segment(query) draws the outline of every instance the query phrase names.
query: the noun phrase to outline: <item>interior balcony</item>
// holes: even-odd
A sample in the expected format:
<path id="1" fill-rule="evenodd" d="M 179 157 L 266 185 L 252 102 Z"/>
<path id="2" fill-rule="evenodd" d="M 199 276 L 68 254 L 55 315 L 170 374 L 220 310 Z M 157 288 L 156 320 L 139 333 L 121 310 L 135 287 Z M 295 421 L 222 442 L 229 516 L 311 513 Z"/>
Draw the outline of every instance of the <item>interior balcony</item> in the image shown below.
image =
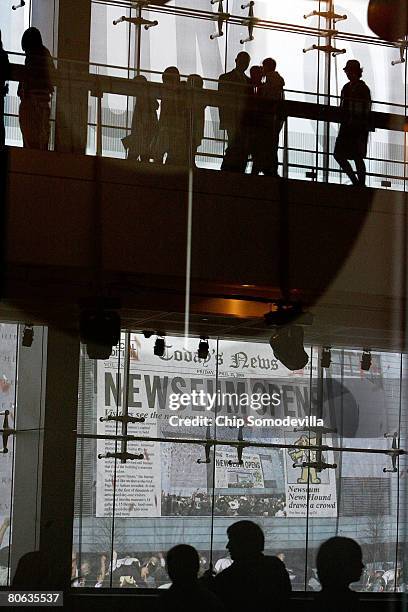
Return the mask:
<path id="1" fill-rule="evenodd" d="M 406 193 L 369 188 L 237 174 L 204 169 L 184 170 L 168 166 L 77 154 L 10 148 L 5 161 L 8 171 L 5 204 L 2 319 L 50 324 L 75 332 L 81 305 L 99 296 L 112 299 L 119 309 L 124 328 L 151 329 L 171 333 L 184 331 L 186 307 L 190 317 L 190 332 L 264 340 L 270 335 L 262 317 L 280 297 L 301 301 L 304 310 L 314 316 L 305 327 L 305 340 L 312 344 L 344 346 L 369 346 L 373 349 L 404 350 L 406 263 Z"/>

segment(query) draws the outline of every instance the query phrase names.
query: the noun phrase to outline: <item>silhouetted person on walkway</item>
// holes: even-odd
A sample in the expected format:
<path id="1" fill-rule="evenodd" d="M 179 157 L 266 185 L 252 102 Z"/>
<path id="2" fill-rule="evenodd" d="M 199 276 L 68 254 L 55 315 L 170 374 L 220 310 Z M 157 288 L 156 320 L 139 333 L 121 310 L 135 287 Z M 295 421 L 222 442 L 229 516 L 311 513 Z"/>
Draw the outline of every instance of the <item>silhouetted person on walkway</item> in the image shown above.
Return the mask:
<path id="1" fill-rule="evenodd" d="M 200 559 L 196 550 L 188 545 L 182 544 L 174 547 L 167 553 L 167 570 L 172 583 L 171 587 L 161 596 L 160 609 L 164 612 L 193 612 L 197 610 L 199 612 L 223 612 L 224 609 L 218 598 L 204 587 L 202 582 L 197 578 L 200 567 Z"/>
<path id="2" fill-rule="evenodd" d="M 159 106 L 157 100 L 149 96 L 146 88 L 142 89 L 143 84 L 147 84 L 146 76 L 138 75 L 133 80 L 141 86 L 137 93 L 136 100 L 133 112 L 131 128 L 131 133 L 121 140 L 127 152 L 127 159 L 136 161 L 147 162 L 152 158 L 152 144 L 157 136 L 158 123 L 157 110 Z"/>
<path id="3" fill-rule="evenodd" d="M 153 147 L 153 154 L 159 163 L 163 162 L 164 155 L 167 154 L 164 164 L 186 165 L 188 151 L 186 147 L 185 130 L 185 104 L 182 96 L 185 92 L 182 87 L 179 70 L 175 67 L 169 67 L 164 70 L 162 77 L 163 84 L 167 87 L 162 96 L 157 139 Z"/>
<path id="4" fill-rule="evenodd" d="M 358 60 L 349 60 L 344 69 L 349 82 L 342 88 L 340 106 L 344 113 L 335 146 L 334 157 L 342 169 L 350 179 L 353 185 L 359 185 L 364 186 L 366 181 L 366 169 L 364 159 L 367 154 L 367 146 L 370 127 L 371 94 L 369 88 L 361 78 L 363 72 Z M 354 172 L 349 160 L 354 160 L 357 172 Z"/>
<path id="5" fill-rule="evenodd" d="M 50 102 L 53 91 L 54 66 L 49 50 L 43 45 L 41 34 L 37 28 L 31 26 L 23 34 L 21 45 L 26 56 L 24 76 L 18 87 L 18 95 L 21 101 L 19 111 L 20 128 L 22 132 L 24 147 L 47 150 L 50 136 Z"/>
<path id="6" fill-rule="evenodd" d="M 6 52 L 3 48 L 1 33 L 0 30 L 0 151 L 4 149 L 5 143 L 5 130 L 4 119 L 5 97 L 8 92 L 8 86 L 7 82 L 10 76 L 10 68 L 8 56 Z"/>
<path id="7" fill-rule="evenodd" d="M 319 549 L 316 561 L 318 576 L 323 589 L 315 597 L 315 612 L 356 612 L 359 607 L 358 594 L 348 588 L 351 582 L 357 582 L 360 578 L 364 565 L 362 561 L 362 550 L 358 543 L 352 539 L 343 537 L 333 537 L 322 544 Z"/>
<path id="8" fill-rule="evenodd" d="M 276 61 L 271 58 L 266 58 L 263 62 L 263 71 L 264 79 L 262 84 L 259 89 L 260 103 L 259 128 L 260 140 L 260 144 L 258 148 L 258 153 L 253 173 L 257 175 L 260 171 L 265 175 L 278 177 L 278 154 L 280 133 L 283 123 L 280 113 L 280 104 L 284 97 L 284 93 L 283 89 L 285 84 L 284 80 L 276 70 Z"/>
<path id="9" fill-rule="evenodd" d="M 187 79 L 187 87 L 192 95 L 193 107 L 188 108 L 186 114 L 186 122 L 188 143 L 187 146 L 190 147 L 192 165 L 195 166 L 195 157 L 204 137 L 205 121 L 205 110 L 206 106 L 199 98 L 194 96 L 194 91 L 202 89 L 204 84 L 203 79 L 199 74 L 190 74 Z"/>
<path id="10" fill-rule="evenodd" d="M 228 145 L 221 168 L 223 170 L 241 172 L 245 172 L 249 151 L 247 116 L 247 111 L 248 97 L 251 93 L 251 85 L 250 78 L 244 73 L 248 68 L 250 62 L 250 58 L 249 54 L 243 51 L 238 54 L 235 61 L 236 67 L 231 71 L 220 76 L 218 83 L 218 90 L 221 95 L 225 95 L 224 101 L 220 98 L 219 107 L 220 129 L 226 130 L 228 139 Z"/>
<path id="11" fill-rule="evenodd" d="M 291 591 L 291 586 L 288 573 L 283 563 L 277 557 L 264 555 L 264 535 L 262 529 L 252 521 L 242 520 L 230 526 L 227 530 L 228 539 L 227 548 L 233 561 L 232 565 L 217 575 L 214 580 L 214 590 L 225 606 L 230 612 L 255 610 L 259 612 L 271 611 L 275 612 L 286 611 Z"/>

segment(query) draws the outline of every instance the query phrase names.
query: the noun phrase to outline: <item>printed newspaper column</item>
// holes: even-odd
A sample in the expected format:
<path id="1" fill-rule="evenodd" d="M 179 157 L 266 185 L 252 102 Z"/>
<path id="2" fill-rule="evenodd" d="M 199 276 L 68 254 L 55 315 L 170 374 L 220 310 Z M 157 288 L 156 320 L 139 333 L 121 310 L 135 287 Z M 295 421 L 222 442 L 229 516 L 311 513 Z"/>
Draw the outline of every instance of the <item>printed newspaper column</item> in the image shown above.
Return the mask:
<path id="1" fill-rule="evenodd" d="M 143 454 L 143 460 L 130 460 L 125 463 L 111 458 L 98 459 L 97 466 L 96 493 L 96 517 L 112 517 L 114 502 L 115 504 L 115 517 L 161 517 L 161 488 L 160 443 L 145 441 L 129 441 L 126 452 L 138 455 Z M 106 361 L 97 361 L 97 399 L 98 435 L 116 435 L 121 433 L 121 425 L 113 421 L 100 421 L 100 416 L 118 415 L 122 413 L 122 405 L 123 366 L 118 370 L 119 354 Z M 157 437 L 157 413 L 146 408 L 147 402 L 142 387 L 137 387 L 137 380 L 141 378 L 137 373 L 138 359 L 132 358 L 130 362 L 129 415 L 146 418 L 144 423 L 128 424 L 128 434 L 143 437 Z M 99 439 L 97 445 L 97 453 L 104 455 L 109 452 L 120 452 L 121 446 L 119 441 Z M 123 354 L 123 347 L 114 352 Z M 137 357 L 137 352 L 132 349 L 132 355 Z M 123 364 L 123 358 L 119 363 Z"/>
<path id="2" fill-rule="evenodd" d="M 286 517 L 306 517 L 308 511 L 310 517 L 337 517 L 336 473 L 335 469 L 326 469 L 319 472 L 315 467 L 302 467 L 302 462 L 316 462 L 316 451 L 303 448 L 296 448 L 296 446 L 315 446 L 316 438 L 306 432 L 300 432 L 294 435 L 286 434 L 286 443 L 295 444 L 294 448 L 285 449 L 285 461 Z M 334 464 L 333 451 L 324 451 L 322 455 L 322 461 L 329 464 Z M 322 442 L 329 447 L 332 443 L 331 437 L 326 437 Z"/>

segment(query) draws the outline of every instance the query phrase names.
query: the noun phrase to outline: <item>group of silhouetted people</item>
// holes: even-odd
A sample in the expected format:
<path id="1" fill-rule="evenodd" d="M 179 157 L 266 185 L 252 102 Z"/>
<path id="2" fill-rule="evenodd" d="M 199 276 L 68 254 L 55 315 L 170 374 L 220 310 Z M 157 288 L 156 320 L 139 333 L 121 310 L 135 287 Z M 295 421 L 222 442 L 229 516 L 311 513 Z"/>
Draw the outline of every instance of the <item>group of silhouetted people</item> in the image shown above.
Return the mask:
<path id="1" fill-rule="evenodd" d="M 283 124 L 280 104 L 284 98 L 284 80 L 276 69 L 276 61 L 272 58 L 267 58 L 262 62 L 262 66 L 252 66 L 250 72 L 250 78 L 245 73 L 250 63 L 250 55 L 243 51 L 237 55 L 234 69 L 220 76 L 218 88 L 223 97 L 219 105 L 220 127 L 227 132 L 228 144 L 222 164 L 222 170 L 245 172 L 250 158 L 252 159 L 252 174 L 262 173 L 269 176 L 278 176 L 278 157 L 279 137 Z"/>
<path id="2" fill-rule="evenodd" d="M 250 64 L 250 55 L 243 50 L 236 56 L 234 69 L 220 76 L 218 83 L 220 129 L 225 131 L 228 143 L 222 163 L 221 170 L 244 173 L 252 160 L 252 173 L 277 177 L 279 139 L 284 120 L 284 80 L 276 69 L 276 60 L 267 57 L 260 66 L 251 66 L 249 77 L 246 73 Z M 160 105 L 148 90 L 146 77 L 139 75 L 134 80 L 139 84 L 130 133 L 122 141 L 129 159 L 142 162 L 155 162 L 183 166 L 195 164 L 195 157 L 204 137 L 205 105 L 199 96 L 192 97 L 192 92 L 203 88 L 203 78 L 194 73 L 182 82 L 178 68 L 173 66 L 165 69 L 162 76 L 163 87 Z M 43 44 L 41 34 L 37 28 L 31 27 L 24 32 L 21 43 L 25 56 L 25 67 L 17 92 L 20 99 L 19 120 L 25 147 L 47 150 L 50 136 L 50 103 L 54 88 L 55 68 L 49 51 Z M 349 60 L 344 69 L 349 82 L 342 89 L 340 102 L 342 117 L 334 152 L 335 159 L 354 185 L 365 185 L 366 175 L 365 159 L 370 128 L 371 97 L 369 88 L 362 79 L 362 68 L 357 60 Z M 0 33 L 0 149 L 5 148 L 4 99 L 8 91 L 7 82 L 11 76 L 7 53 L 3 49 Z M 356 169 L 351 168 L 350 160 L 354 161 Z"/>
<path id="3" fill-rule="evenodd" d="M 248 161 L 252 158 L 252 174 L 261 174 L 278 177 L 278 154 L 280 133 L 285 119 L 281 102 L 284 100 L 284 79 L 276 70 L 276 61 L 272 58 L 265 59 L 260 66 L 252 66 L 248 77 L 246 73 L 250 63 L 250 55 L 241 51 L 236 57 L 234 70 L 220 76 L 218 89 L 225 97 L 226 103 L 220 102 L 219 110 L 220 118 L 220 128 L 225 130 L 227 134 L 228 144 L 222 165 L 223 170 L 239 172 L 246 172 Z M 335 159 L 354 185 L 364 186 L 366 181 L 366 169 L 364 159 L 367 154 L 367 146 L 370 127 L 371 96 L 369 88 L 362 79 L 362 68 L 357 60 L 348 60 L 344 70 L 349 81 L 342 89 L 340 103 L 342 118 L 334 152 Z M 350 160 L 354 160 L 356 171 L 351 167 Z"/>
<path id="4" fill-rule="evenodd" d="M 291 586 L 289 575 L 282 560 L 276 556 L 264 555 L 264 535 L 262 529 L 250 520 L 243 520 L 233 524 L 227 529 L 228 541 L 227 546 L 233 563 L 214 577 L 211 572 L 198 580 L 199 562 L 198 552 L 192 547 L 187 545 L 178 545 L 171 549 L 167 555 L 167 570 L 172 583 L 170 589 L 161 597 L 161 611 L 187 612 L 196 609 L 208 612 L 236 612 L 253 610 L 282 612 L 290 608 Z M 358 594 L 349 588 L 350 584 L 359 580 L 364 567 L 361 548 L 354 540 L 342 537 L 333 537 L 322 544 L 318 552 L 316 561 L 318 574 L 322 589 L 316 594 L 312 607 L 316 612 L 354 612 L 358 610 Z"/>
<path id="5" fill-rule="evenodd" d="M 182 166 L 195 163 L 195 156 L 204 136 L 205 106 L 197 100 L 191 108 L 186 102 L 186 96 L 194 90 L 203 88 L 203 78 L 196 74 L 189 75 L 186 81 L 181 81 L 179 70 L 175 67 L 169 67 L 164 70 L 162 77 L 164 87 L 159 111 L 158 101 L 149 95 L 147 89 L 140 88 L 134 107 L 130 134 L 121 140 L 127 151 L 127 158 L 136 161 L 151 161 Z M 141 85 L 147 83 L 146 77 L 139 75 L 134 80 Z"/>
<path id="6" fill-rule="evenodd" d="M 200 558 L 196 549 L 189 545 L 181 544 L 174 546 L 163 560 L 171 583 L 167 589 L 162 591 L 159 603 L 159 612 L 190 612 L 194 610 L 201 612 L 247 612 L 251 610 L 281 612 L 290 609 L 291 584 L 288 572 L 282 559 L 283 555 L 269 556 L 264 554 L 264 532 L 255 522 L 242 520 L 230 525 L 227 530 L 228 541 L 227 546 L 232 562 L 215 576 L 211 569 L 199 578 Z M 311 609 L 315 612 L 357 612 L 359 605 L 358 594 L 349 588 L 351 583 L 359 581 L 364 567 L 361 547 L 353 539 L 342 537 L 333 537 L 323 543 L 319 548 L 316 560 L 317 572 L 322 589 L 315 594 Z M 13 589 L 39 589 L 54 588 L 58 586 L 50 577 L 45 557 L 39 552 L 33 552 L 21 557 L 12 584 Z M 123 582 L 125 587 L 136 586 L 130 582 Z M 130 573 L 129 566 L 125 565 L 125 575 Z M 87 572 L 82 563 L 80 571 Z"/>

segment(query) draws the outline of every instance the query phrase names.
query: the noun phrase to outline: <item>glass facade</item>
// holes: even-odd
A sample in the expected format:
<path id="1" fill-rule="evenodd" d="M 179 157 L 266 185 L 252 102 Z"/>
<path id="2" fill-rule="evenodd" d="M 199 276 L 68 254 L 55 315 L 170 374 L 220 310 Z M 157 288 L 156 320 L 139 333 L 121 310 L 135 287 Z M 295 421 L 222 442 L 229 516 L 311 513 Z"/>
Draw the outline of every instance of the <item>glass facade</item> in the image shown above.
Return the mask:
<path id="1" fill-rule="evenodd" d="M 10 559 L 11 525 L 13 497 L 14 457 L 15 444 L 13 435 L 9 435 L 8 429 L 15 430 L 16 409 L 17 354 L 17 325 L 2 323 L 0 327 L 0 426 L 2 433 L 2 443 L 0 451 L 0 586 L 7 586 L 10 581 Z"/>
<path id="2" fill-rule="evenodd" d="M 184 79 L 190 74 L 201 74 L 206 88 L 215 88 L 219 75 L 234 67 L 234 57 L 244 48 L 251 56 L 251 64 L 257 65 L 267 56 L 276 57 L 278 70 L 285 80 L 285 99 L 337 105 L 341 90 L 346 81 L 343 69 L 347 59 L 357 58 L 363 67 L 363 78 L 371 89 L 374 111 L 406 115 L 407 105 L 407 82 L 405 64 L 406 49 L 402 48 L 402 57 L 397 46 L 375 39 L 367 24 L 367 1 L 343 0 L 334 4 L 336 15 L 348 17 L 331 23 L 323 16 L 309 15 L 315 6 L 303 0 L 293 0 L 289 3 L 273 3 L 257 0 L 254 6 L 254 20 L 253 41 L 243 42 L 248 36 L 248 9 L 241 9 L 241 0 L 224 0 L 223 8 L 231 17 L 222 23 L 223 36 L 211 39 L 217 32 L 217 4 L 210 5 L 209 0 L 185 1 L 173 0 L 163 7 L 142 8 L 141 16 L 152 25 L 146 29 L 128 21 L 139 16 L 135 3 L 94 0 L 92 6 L 90 53 L 90 72 L 129 79 L 141 73 L 151 81 L 161 81 L 161 74 L 167 66 L 177 66 Z M 287 127 L 281 134 L 279 160 L 285 175 L 291 178 L 348 182 L 331 156 L 329 161 L 325 152 L 332 154 L 338 129 L 337 124 L 288 117 Z M 130 132 L 135 99 L 129 96 L 104 93 L 100 115 L 96 113 L 97 100 L 90 95 L 87 152 L 94 155 L 99 148 L 102 155 L 123 158 L 127 156 L 121 140 Z M 368 153 L 368 184 L 372 187 L 405 190 L 406 182 L 405 136 L 403 132 L 377 129 L 370 134 Z M 15 11 L 0 7 L 0 24 L 3 34 L 5 48 L 13 53 L 12 61 L 21 62 L 20 36 L 25 27 L 36 22 L 36 3 L 27 2 L 25 7 Z M 218 109 L 208 106 L 205 115 L 205 137 L 198 151 L 196 162 L 199 167 L 219 169 L 225 147 L 225 134 L 219 130 Z M 6 101 L 8 143 L 19 146 L 22 140 L 18 125 L 18 100 L 14 82 Z M 48 45 L 58 48 L 52 26 L 46 37 Z M 57 16 L 54 7 L 48 16 L 55 29 Z M 330 7 L 330 2 L 319 2 L 319 10 L 324 13 Z M 333 47 L 334 53 L 313 49 L 313 45 L 324 48 Z M 98 123 L 101 127 L 101 144 L 97 147 Z M 330 29 L 334 30 L 334 36 L 326 36 Z"/>
<path id="3" fill-rule="evenodd" d="M 356 539 L 363 546 L 365 569 L 360 582 L 353 587 L 365 591 L 401 591 L 405 589 L 404 562 L 406 519 L 406 457 L 387 454 L 392 447 L 405 448 L 407 435 L 403 401 L 406 360 L 400 354 L 374 353 L 369 372 L 361 370 L 361 353 L 353 350 L 332 350 L 330 368 L 323 368 L 320 348 L 308 348 L 309 362 L 303 371 L 291 372 L 275 359 L 269 344 L 218 339 L 209 341 L 209 355 L 200 359 L 197 352 L 198 340 L 166 336 L 164 356 L 154 355 L 155 338 L 134 333 L 125 335 L 109 360 L 94 362 L 82 353 L 78 418 L 77 483 L 73 550 L 77 563 L 77 586 L 164 588 L 169 582 L 163 556 L 176 543 L 189 543 L 200 551 L 203 572 L 211 566 L 218 572 L 231 562 L 225 549 L 227 526 L 245 517 L 260 523 L 266 535 L 265 550 L 271 554 L 283 554 L 295 590 L 319 590 L 315 562 L 317 547 L 329 537 L 340 535 Z M 143 421 L 123 425 L 123 414 Z"/>

